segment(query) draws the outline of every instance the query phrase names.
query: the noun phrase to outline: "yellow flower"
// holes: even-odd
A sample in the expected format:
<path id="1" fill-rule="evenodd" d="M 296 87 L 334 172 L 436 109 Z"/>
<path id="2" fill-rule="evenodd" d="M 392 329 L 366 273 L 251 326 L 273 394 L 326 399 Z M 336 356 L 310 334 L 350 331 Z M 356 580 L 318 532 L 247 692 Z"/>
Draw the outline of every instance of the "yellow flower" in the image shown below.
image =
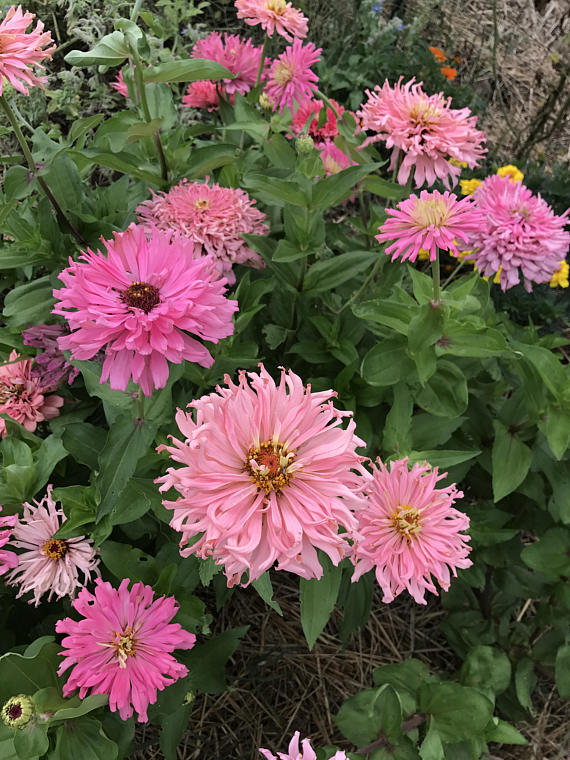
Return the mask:
<path id="1" fill-rule="evenodd" d="M 558 269 L 554 273 L 550 282 L 550 287 L 560 287 L 565 288 L 569 287 L 569 270 L 570 268 L 566 260 L 562 260 Z"/>
<path id="2" fill-rule="evenodd" d="M 497 174 L 502 177 L 508 176 L 514 182 L 518 182 L 523 180 L 524 174 L 515 166 L 510 164 L 501 167 L 497 170 Z"/>
<path id="3" fill-rule="evenodd" d="M 460 180 L 461 192 L 464 195 L 469 195 L 473 194 L 478 187 L 482 184 L 481 180 L 473 178 L 475 179 Z"/>
<path id="4" fill-rule="evenodd" d="M 458 161 L 458 160 L 454 158 L 450 158 L 449 161 L 452 165 L 461 168 L 467 168 L 468 164 L 464 161 Z"/>
<path id="5" fill-rule="evenodd" d="M 426 249 L 420 248 L 418 254 L 418 259 L 421 260 L 429 260 L 430 256 L 430 252 Z"/>

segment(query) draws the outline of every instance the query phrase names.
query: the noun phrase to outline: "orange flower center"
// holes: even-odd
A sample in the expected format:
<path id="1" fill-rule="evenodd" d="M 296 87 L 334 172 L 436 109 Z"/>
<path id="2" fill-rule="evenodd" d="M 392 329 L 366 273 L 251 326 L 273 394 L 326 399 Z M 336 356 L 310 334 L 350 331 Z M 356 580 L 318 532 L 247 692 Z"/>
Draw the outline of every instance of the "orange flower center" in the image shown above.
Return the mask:
<path id="1" fill-rule="evenodd" d="M 269 440 L 261 443 L 258 447 L 252 446 L 249 450 L 244 469 L 250 476 L 260 490 L 264 490 L 267 495 L 272 491 L 280 492 L 284 486 L 288 485 L 295 474 L 289 470 L 295 456 L 294 452 L 289 452 L 282 443 Z"/>
<path id="2" fill-rule="evenodd" d="M 136 641 L 131 627 L 127 626 L 121 633 L 115 632 L 115 640 L 109 645 L 115 649 L 120 668 L 126 668 L 128 657 L 133 657 L 136 653 Z"/>
<path id="3" fill-rule="evenodd" d="M 420 512 L 417 508 L 406 505 L 399 505 L 399 507 L 393 514 L 391 519 L 393 526 L 400 535 L 406 539 L 408 543 L 411 543 L 413 538 L 421 532 L 421 516 Z"/>
<path id="4" fill-rule="evenodd" d="M 273 77 L 276 83 L 282 87 L 289 83 L 293 79 L 294 73 L 294 68 L 292 64 L 280 63 L 276 68 Z"/>
<path id="5" fill-rule="evenodd" d="M 284 15 L 287 9 L 287 5 L 286 0 L 267 0 L 266 6 L 267 10 L 271 11 L 279 15 Z"/>
<path id="6" fill-rule="evenodd" d="M 57 539 L 51 539 L 46 541 L 42 547 L 42 553 L 50 559 L 56 561 L 62 559 L 67 553 L 69 549 L 67 542 L 65 540 Z"/>
<path id="7" fill-rule="evenodd" d="M 194 205 L 196 209 L 200 210 L 204 210 L 209 208 L 210 206 L 209 200 L 205 198 L 201 198 L 197 200 L 196 200 Z"/>
<path id="8" fill-rule="evenodd" d="M 150 312 L 156 305 L 160 303 L 160 297 L 158 289 L 152 285 L 138 281 L 131 284 L 127 289 L 123 291 L 121 298 L 128 306 L 142 309 L 146 313 Z"/>
<path id="9" fill-rule="evenodd" d="M 442 227 L 446 224 L 449 214 L 449 209 L 444 199 L 430 199 L 426 200 L 416 199 L 412 214 L 412 218 L 419 228 L 424 228 L 433 227 L 438 228 Z"/>

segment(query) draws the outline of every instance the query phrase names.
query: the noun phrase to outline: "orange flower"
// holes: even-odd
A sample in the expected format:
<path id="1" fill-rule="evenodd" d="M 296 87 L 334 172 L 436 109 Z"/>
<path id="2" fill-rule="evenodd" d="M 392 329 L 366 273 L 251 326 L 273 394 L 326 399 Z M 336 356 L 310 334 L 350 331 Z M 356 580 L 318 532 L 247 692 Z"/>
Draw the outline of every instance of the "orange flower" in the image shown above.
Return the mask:
<path id="1" fill-rule="evenodd" d="M 444 76 L 450 81 L 454 80 L 457 74 L 457 70 L 455 68 L 447 67 L 441 67 L 441 71 Z"/>
<path id="2" fill-rule="evenodd" d="M 463 59 L 462 58 L 458 56 L 454 56 L 454 61 L 459 65 L 461 65 L 463 63 Z"/>
<path id="3" fill-rule="evenodd" d="M 430 46 L 429 49 L 430 51 L 438 62 L 442 62 L 446 60 L 446 56 L 442 50 L 436 47 Z"/>

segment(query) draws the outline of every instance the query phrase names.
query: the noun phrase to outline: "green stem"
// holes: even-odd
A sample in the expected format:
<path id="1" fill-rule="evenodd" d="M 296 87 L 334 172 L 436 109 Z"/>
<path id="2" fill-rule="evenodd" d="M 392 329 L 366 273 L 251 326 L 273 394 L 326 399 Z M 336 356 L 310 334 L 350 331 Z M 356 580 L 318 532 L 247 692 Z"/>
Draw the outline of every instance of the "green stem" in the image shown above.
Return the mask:
<path id="1" fill-rule="evenodd" d="M 433 283 L 433 288 L 434 296 L 433 301 L 435 305 L 439 305 L 441 301 L 440 271 L 440 267 L 439 248 L 436 247 L 436 259 L 431 262 L 432 275 Z"/>
<path id="2" fill-rule="evenodd" d="M 341 308 L 338 313 L 340 314 L 354 302 L 366 288 L 372 280 L 376 274 L 382 262 L 380 256 L 377 260 L 368 276 L 362 285 Z"/>
<path id="3" fill-rule="evenodd" d="M 35 176 L 38 182 L 54 209 L 61 223 L 65 225 L 76 239 L 80 245 L 85 246 L 87 242 L 67 217 L 54 196 L 43 178 L 37 174 L 37 167 L 27 142 L 24 136 L 14 113 L 4 95 L 0 95 L 0 104 L 4 111 L 13 129 L 21 148 L 31 173 Z"/>
<path id="4" fill-rule="evenodd" d="M 265 61 L 267 49 L 269 44 L 269 38 L 266 34 L 264 41 L 261 56 L 260 63 L 256 77 L 255 88 L 258 86 L 261 80 L 261 76 L 263 71 Z"/>
<path id="5" fill-rule="evenodd" d="M 453 271 L 450 275 L 444 282 L 441 288 L 445 288 L 455 277 L 462 268 L 464 266 L 464 262 L 460 261 L 456 268 Z"/>
<path id="6" fill-rule="evenodd" d="M 342 118 L 342 116 L 334 105 L 327 96 L 318 89 L 316 89 L 316 94 L 319 99 L 323 102 L 328 109 L 332 110 L 332 111 L 339 122 Z"/>
<path id="7" fill-rule="evenodd" d="M 135 4 L 134 4 L 130 19 L 133 23 L 137 22 L 140 11 L 143 4 L 144 0 L 136 0 Z"/>
<path id="8" fill-rule="evenodd" d="M 131 51 L 135 65 L 135 85 L 142 109 L 144 118 L 147 123 L 151 123 L 152 119 L 146 95 L 146 90 L 144 80 L 143 67 L 139 56 L 133 49 Z M 161 177 L 164 183 L 168 184 L 168 168 L 159 132 L 158 131 L 154 137 L 161 169 Z"/>

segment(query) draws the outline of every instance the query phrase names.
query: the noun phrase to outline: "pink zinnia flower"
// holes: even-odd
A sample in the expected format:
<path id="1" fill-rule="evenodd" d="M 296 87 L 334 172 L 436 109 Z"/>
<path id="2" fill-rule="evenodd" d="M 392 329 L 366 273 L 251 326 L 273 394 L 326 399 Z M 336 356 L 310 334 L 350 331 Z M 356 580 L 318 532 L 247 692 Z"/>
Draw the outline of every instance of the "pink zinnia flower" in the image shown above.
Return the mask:
<path id="1" fill-rule="evenodd" d="M 206 253 L 213 257 L 217 270 L 227 278 L 229 284 L 236 282 L 232 269 L 233 264 L 242 264 L 262 269 L 265 265 L 261 256 L 246 244 L 243 235 L 247 233 L 267 236 L 269 229 L 265 223 L 266 215 L 255 207 L 255 203 L 244 190 L 184 180 L 167 192 L 153 193 L 152 199 L 142 203 L 135 209 L 140 223 L 148 232 L 153 225 L 162 230 L 172 230 L 190 238 L 201 245 Z"/>
<path id="2" fill-rule="evenodd" d="M 126 98 L 130 97 L 129 96 L 128 89 L 123 76 L 123 71 L 124 70 L 120 69 L 115 79 L 110 86 L 114 89 L 120 94 Z"/>
<path id="3" fill-rule="evenodd" d="M 252 44 L 251 40 L 245 40 L 237 35 L 224 34 L 224 38 L 217 32 L 213 32 L 205 38 L 197 41 L 191 53 L 191 57 L 214 61 L 224 66 L 237 76 L 233 79 L 226 79 L 222 80 L 226 94 L 231 95 L 237 92 L 244 95 L 255 85 L 258 71 L 261 62 L 262 48 Z"/>
<path id="4" fill-rule="evenodd" d="M 366 139 L 362 147 L 381 140 L 385 141 L 387 148 L 393 148 L 390 169 L 396 169 L 400 150 L 404 155 L 398 173 L 398 183 L 405 185 L 413 167 L 415 184 L 418 189 L 426 182 L 430 187 L 439 177 L 447 187 L 456 183 L 462 168 L 449 160 L 454 158 L 457 163 L 465 162 L 471 169 L 478 166 L 478 162 L 487 151 L 483 146 L 485 139 L 484 133 L 476 128 L 477 117 L 473 116 L 469 108 L 451 109 L 451 98 L 445 98 L 443 93 L 429 96 L 421 89 L 421 83 L 415 84 L 413 79 L 402 86 L 400 79 L 393 88 L 386 80 L 382 87 L 377 86 L 373 92 L 367 90 L 368 100 L 357 113 L 364 130 L 371 130 L 378 133 Z"/>
<path id="5" fill-rule="evenodd" d="M 32 373 L 32 360 L 26 360 L 16 361 L 20 355 L 14 349 L 9 356 L 10 364 L 0 365 L 0 413 L 6 414 L 32 432 L 36 430 L 38 422 L 59 416 L 59 408 L 64 404 L 63 398 L 57 395 L 47 395 L 40 379 Z M 0 419 L 0 437 L 4 438 L 6 434 L 6 428 L 4 420 Z"/>
<path id="6" fill-rule="evenodd" d="M 473 196 L 477 207 L 483 214 L 482 222 L 471 236 L 471 248 L 475 249 L 466 259 L 472 260 L 484 276 L 494 276 L 497 272 L 503 292 L 519 283 L 522 274 L 526 291 L 532 291 L 532 283 L 545 283 L 550 281 L 554 273 L 559 267 L 561 259 L 565 259 L 570 243 L 570 232 L 565 230 L 570 209 L 560 216 L 556 215 L 540 195 L 534 196 L 521 181 L 513 182 L 509 176 L 504 177 L 493 175 L 484 180 Z"/>
<path id="7" fill-rule="evenodd" d="M 62 691 L 66 698 L 78 687 L 80 700 L 88 694 L 109 694 L 109 707 L 112 712 L 119 711 L 121 719 L 126 720 L 136 711 L 139 722 L 146 722 L 148 705 L 156 703 L 157 693 L 186 675 L 188 670 L 170 654 L 175 649 L 190 649 L 195 645 L 196 636 L 181 629 L 180 624 L 170 622 L 179 609 L 175 597 L 160 597 L 155 600 L 152 588 L 139 581 L 128 591 L 129 579 L 122 580 L 118 589 L 97 578 L 94 593 L 83 589 L 71 606 L 84 618 L 78 622 L 68 617 L 56 623 L 56 632 L 68 634 L 62 641 L 64 660 L 58 670 L 59 676 L 73 666 L 71 674 Z"/>
<path id="8" fill-rule="evenodd" d="M 0 96 L 3 92 L 3 77 L 17 90 L 23 94 L 29 95 L 28 86 L 43 86 L 48 79 L 43 76 L 37 76 L 31 67 L 36 66 L 41 69 L 46 69 L 40 62 L 45 58 L 51 59 L 51 54 L 55 49 L 50 32 L 43 32 L 44 26 L 42 22 L 38 21 L 35 28 L 29 32 L 25 32 L 36 16 L 32 13 L 22 11 L 21 5 L 10 7 L 5 17 L 0 23 Z"/>
<path id="9" fill-rule="evenodd" d="M 432 574 L 445 591 L 450 586 L 450 571 L 456 577 L 456 568 L 467 568 L 473 563 L 467 558 L 471 548 L 466 544 L 470 537 L 460 532 L 469 528 L 469 517 L 452 507 L 455 500 L 464 496 L 454 485 L 439 489 L 434 486 L 447 474 L 439 475 L 437 467 L 416 463 L 409 470 L 407 458 L 390 462 L 390 470 L 378 459 L 378 468 L 373 464 L 373 479 L 367 486 L 368 503 L 364 507 L 358 506 L 356 512 L 358 527 L 354 547 L 353 560 L 356 565 L 352 581 L 356 581 L 365 573 L 374 568 L 377 580 L 384 593 L 383 601 L 389 603 L 404 590 L 408 591 L 417 603 L 425 604 L 425 590 L 438 593 L 432 579 Z"/>
<path id="10" fill-rule="evenodd" d="M 282 112 L 288 106 L 292 111 L 295 99 L 300 102 L 312 97 L 318 82 L 318 76 L 309 68 L 320 60 L 321 48 L 317 49 L 313 43 L 309 42 L 304 46 L 299 39 L 295 38 L 292 45 L 288 46 L 271 65 L 268 74 L 268 80 L 264 90 L 265 95 L 275 104 L 275 108 Z"/>
<path id="11" fill-rule="evenodd" d="M 395 209 L 386 208 L 389 217 L 384 224 L 379 227 L 379 233 L 375 236 L 378 241 L 394 240 L 395 242 L 386 248 L 386 255 L 392 254 L 392 261 L 401 256 L 403 260 L 415 261 L 421 249 L 429 252 L 430 261 L 436 260 L 437 249 L 448 250 L 454 255 L 458 255 L 456 237 L 467 243 L 482 223 L 481 214 L 475 206 L 470 196 L 459 200 L 447 191 L 442 194 L 437 191 L 430 192 L 423 190 L 418 198 L 414 193 L 407 199 L 399 203 Z"/>
<path id="12" fill-rule="evenodd" d="M 102 240 L 106 254 L 89 250 L 58 275 L 66 287 L 54 291 L 54 297 L 59 300 L 52 312 L 66 317 L 72 333 L 58 340 L 60 348 L 71 350 L 73 359 L 88 361 L 104 348 L 105 354 L 101 378 L 102 383 L 109 379 L 111 388 L 125 391 L 131 377 L 148 397 L 155 388 L 165 387 L 169 374 L 168 361 L 178 364 L 185 360 L 210 368 L 214 360 L 206 347 L 192 336 L 215 343 L 233 333 L 232 315 L 237 309 L 237 302 L 225 298 L 225 279 L 218 279 L 211 257 L 200 257 L 200 252 L 190 239 L 150 227 L 146 236 L 143 227 L 132 224 L 124 233 L 114 233 L 114 240 Z"/>
<path id="13" fill-rule="evenodd" d="M 49 602 L 55 594 L 56 599 L 74 595 L 76 589 L 85 585 L 91 578 L 92 573 L 99 576 L 97 553 L 91 541 L 83 536 L 67 539 L 54 538 L 55 534 L 66 520 L 66 516 L 51 496 L 53 486 L 49 485 L 46 494 L 40 502 L 34 500 L 34 504 L 24 503 L 24 514 L 15 525 L 11 545 L 25 551 L 18 555 L 18 567 L 11 571 L 6 580 L 9 585 L 20 585 L 17 599 L 29 591 L 33 591 L 35 606 L 39 605 L 42 595 L 47 594 Z M 83 583 L 79 579 L 79 571 L 83 574 Z"/>
<path id="14" fill-rule="evenodd" d="M 68 363 L 57 342 L 59 337 L 68 334 L 67 326 L 62 324 L 55 324 L 51 325 L 44 324 L 29 327 L 21 332 L 24 345 L 44 349 L 35 358 L 32 368 L 32 377 L 37 378 L 43 388 L 55 388 L 66 379 L 70 385 L 79 374 L 79 370 Z"/>
<path id="15" fill-rule="evenodd" d="M 205 108 L 210 112 L 219 109 L 220 100 L 220 96 L 225 97 L 225 91 L 224 86 L 208 80 L 200 80 L 189 84 L 186 93 L 182 98 L 182 102 L 185 107 Z M 235 93 L 228 97 L 231 104 L 235 104 Z"/>
<path id="16" fill-rule="evenodd" d="M 321 151 L 320 154 L 327 177 L 332 174 L 336 174 L 345 169 L 357 164 L 349 156 L 340 149 L 332 142 L 327 142 Z"/>
<path id="17" fill-rule="evenodd" d="M 336 115 L 332 108 L 327 107 L 326 112 L 326 120 L 322 126 L 319 126 L 320 113 L 323 107 L 323 101 L 319 100 L 306 100 L 301 102 L 293 115 L 291 127 L 292 132 L 296 135 L 301 134 L 309 121 L 308 131 L 307 133 L 312 137 L 317 148 L 324 148 L 330 140 L 339 135 Z M 342 115 L 344 108 L 331 98 L 331 102 L 339 115 Z"/>
<path id="18" fill-rule="evenodd" d="M 267 749 L 259 749 L 260 753 L 268 760 L 316 760 L 316 754 L 312 748 L 309 739 L 302 739 L 302 753 L 299 747 L 300 732 L 296 731 L 289 745 L 288 754 L 278 752 L 277 757 Z M 329 760 L 348 760 L 344 751 L 338 751 Z"/>
<path id="19" fill-rule="evenodd" d="M 235 6 L 237 10 L 237 17 L 244 20 L 246 24 L 253 26 L 260 24 L 270 38 L 275 31 L 290 42 L 294 38 L 306 38 L 308 31 L 308 19 L 297 9 L 293 7 L 291 2 L 284 0 L 235 0 Z"/>
<path id="20" fill-rule="evenodd" d="M 16 567 L 18 563 L 18 558 L 16 554 L 10 551 L 2 550 L 1 547 L 5 546 L 10 540 L 13 529 L 17 521 L 17 515 L 9 515 L 0 518 L 0 576 L 4 574 L 8 571 Z M 0 507 L 1 512 L 3 507 Z"/>
<path id="21" fill-rule="evenodd" d="M 276 384 L 261 364 L 259 374 L 240 371 L 238 386 L 226 375 L 227 387 L 189 403 L 196 411 L 195 423 L 191 414 L 179 410 L 175 418 L 185 440 L 173 439 L 173 445 L 158 447 L 184 466 L 178 469 L 170 468 L 160 480 L 162 492 L 174 487 L 182 496 L 176 501 L 165 501 L 164 505 L 175 512 L 170 526 L 182 533 L 181 545 L 183 557 L 194 554 L 202 558 L 213 556 L 217 564 L 224 564 L 229 586 L 241 583 L 244 572 L 249 571 L 248 583 L 258 578 L 277 561 L 279 570 L 287 570 L 306 578 L 320 578 L 323 573 L 316 550 L 321 549 L 336 566 L 350 549 L 347 541 L 356 525 L 351 510 L 355 504 L 364 503 L 361 493 L 366 475 L 355 449 L 365 444 L 354 435 L 355 423 L 351 419 L 345 430 L 340 427 L 344 418 L 353 413 L 336 410 L 330 400 L 337 395 L 334 391 L 312 392 L 294 372 L 282 370 L 280 385 Z M 338 533 L 341 525 L 348 532 Z"/>

